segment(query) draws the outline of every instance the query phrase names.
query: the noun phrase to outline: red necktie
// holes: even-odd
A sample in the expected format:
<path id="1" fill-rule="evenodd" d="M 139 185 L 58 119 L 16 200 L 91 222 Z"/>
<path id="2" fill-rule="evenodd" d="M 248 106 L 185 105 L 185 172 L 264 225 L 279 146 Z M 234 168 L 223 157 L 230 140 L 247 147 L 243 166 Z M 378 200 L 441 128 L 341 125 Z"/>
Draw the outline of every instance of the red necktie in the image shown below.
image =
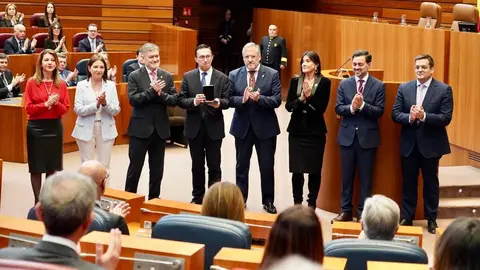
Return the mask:
<path id="1" fill-rule="evenodd" d="M 359 94 L 363 94 L 364 86 L 364 80 L 360 80 L 358 81 L 359 83 L 358 92 Z"/>
<path id="2" fill-rule="evenodd" d="M 249 87 L 253 88 L 255 85 L 255 72 L 257 71 L 248 71 L 249 73 Z"/>

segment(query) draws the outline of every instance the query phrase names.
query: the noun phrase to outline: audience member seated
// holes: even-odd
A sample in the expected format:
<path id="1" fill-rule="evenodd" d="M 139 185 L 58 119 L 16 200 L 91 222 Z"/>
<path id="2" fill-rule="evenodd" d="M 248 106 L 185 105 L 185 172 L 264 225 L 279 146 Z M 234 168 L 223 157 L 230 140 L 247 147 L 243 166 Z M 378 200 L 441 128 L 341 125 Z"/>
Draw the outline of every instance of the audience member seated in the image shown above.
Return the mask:
<path id="1" fill-rule="evenodd" d="M 462 270 L 480 270 L 480 260 L 479 256 L 480 252 L 480 220 L 473 218 L 458 218 L 449 225 L 442 235 L 435 248 L 434 261 L 434 270 L 451 270 L 455 269 Z"/>
<path id="2" fill-rule="evenodd" d="M 323 269 L 321 265 L 317 263 L 298 255 L 290 255 L 282 259 L 278 260 L 278 262 L 274 262 L 271 267 L 265 268 L 261 270 L 293 270 L 291 269 L 298 270 L 321 270 Z"/>
<path id="3" fill-rule="evenodd" d="M 36 38 L 31 41 L 26 37 L 26 29 L 24 25 L 18 24 L 14 26 L 14 35 L 10 38 L 5 41 L 4 46 L 4 50 L 5 54 L 31 54 L 35 51 L 35 47 L 37 42 Z"/>
<path id="4" fill-rule="evenodd" d="M 127 68 L 127 80 L 129 75 L 129 74 L 134 71 L 141 68 L 144 64 L 144 60 L 142 54 L 141 56 L 140 50 L 137 50 L 136 54 L 137 60 L 137 62 L 130 64 Z"/>
<path id="5" fill-rule="evenodd" d="M 323 240 L 321 226 L 319 219 L 312 208 L 300 205 L 295 205 L 280 213 L 272 227 L 265 249 L 263 258 L 261 264 L 261 269 L 267 269 L 279 260 L 289 255 L 299 255 L 320 264 L 323 264 L 324 251 L 323 244 Z"/>
<path id="6" fill-rule="evenodd" d="M 98 34 L 97 25 L 92 23 L 88 25 L 87 29 L 88 33 L 87 31 L 88 36 L 80 41 L 78 45 L 78 52 L 92 52 L 97 53 L 102 51 L 106 51 L 106 47 L 103 39 L 101 39 L 97 38 Z"/>
<path id="7" fill-rule="evenodd" d="M 14 78 L 11 72 L 8 68 L 8 57 L 5 53 L 0 53 L 0 99 L 15 97 L 19 96 L 20 90 L 19 84 L 25 80 L 25 74 L 18 75 L 18 73 Z"/>
<path id="8" fill-rule="evenodd" d="M 110 231 L 110 244 L 106 253 L 102 255 L 102 249 L 97 249 L 97 265 L 84 261 L 79 256 L 78 242 L 88 229 L 93 217 L 93 209 L 95 201 L 97 195 L 93 181 L 89 178 L 78 173 L 69 173 L 61 172 L 47 178 L 40 192 L 39 202 L 36 206 L 36 214 L 45 226 L 46 232 L 41 241 L 32 248 L 6 248 L 0 250 L 0 258 L 38 262 L 47 262 L 53 264 L 73 267 L 79 269 L 116 269 L 121 249 L 120 231 L 116 228 Z"/>
<path id="9" fill-rule="evenodd" d="M 63 34 L 63 30 L 61 24 L 57 22 L 53 22 L 49 28 L 48 34 L 48 38 L 44 40 L 44 48 L 47 49 L 51 49 L 58 53 L 59 52 L 67 53 L 68 52 L 66 46 L 65 37 Z"/>
<path id="10" fill-rule="evenodd" d="M 39 27 L 49 27 L 55 22 L 60 22 L 60 18 L 56 15 L 56 10 L 55 6 L 53 2 L 48 2 L 45 7 L 44 14 L 44 16 L 43 17 L 39 19 L 38 26 Z"/>
<path id="11" fill-rule="evenodd" d="M 15 4 L 11 3 L 10 3 L 8 4 L 7 4 L 3 18 L 0 22 L 0 27 L 13 27 L 17 24 L 23 24 L 23 22 L 24 14 L 18 12 Z"/>
<path id="12" fill-rule="evenodd" d="M 245 205 L 241 191 L 235 184 L 228 182 L 217 182 L 209 188 L 203 200 L 202 206 L 201 215 L 221 218 L 233 220 L 243 222 L 245 222 L 244 212 L 245 210 Z"/>
<path id="13" fill-rule="evenodd" d="M 107 65 L 107 80 L 110 80 L 114 82 L 116 81 L 116 78 L 117 68 L 115 64 L 112 68 L 111 66 L 108 58 L 108 54 L 105 52 L 101 52 L 97 54 L 99 55 L 99 57 L 103 58 L 105 61 Z"/>
<path id="14" fill-rule="evenodd" d="M 75 86 L 77 83 L 78 70 L 76 68 L 73 72 L 67 69 L 67 58 L 66 54 L 62 53 L 57 53 L 57 56 L 59 60 L 59 64 L 58 68 L 59 74 L 62 79 L 67 85 L 68 86 Z"/>
<path id="15" fill-rule="evenodd" d="M 374 195 L 374 196 L 365 200 L 364 207 L 361 218 L 361 223 L 362 231 L 359 238 L 363 239 L 386 240 L 393 240 L 394 237 L 399 228 L 400 210 L 396 202 L 382 195 Z"/>
<path id="16" fill-rule="evenodd" d="M 94 211 L 96 214 L 105 216 L 105 220 L 109 221 L 108 229 L 118 229 L 123 233 L 121 234 L 129 235 L 129 230 L 124 218 L 129 214 L 131 209 L 129 203 L 122 202 L 111 208 L 110 212 L 102 209 L 101 206 L 100 200 L 105 191 L 106 183 L 108 177 L 106 168 L 103 164 L 98 161 L 94 160 L 90 160 L 85 162 L 80 166 L 79 173 L 89 177 L 95 182 L 97 189 L 97 196 L 94 208 Z"/>

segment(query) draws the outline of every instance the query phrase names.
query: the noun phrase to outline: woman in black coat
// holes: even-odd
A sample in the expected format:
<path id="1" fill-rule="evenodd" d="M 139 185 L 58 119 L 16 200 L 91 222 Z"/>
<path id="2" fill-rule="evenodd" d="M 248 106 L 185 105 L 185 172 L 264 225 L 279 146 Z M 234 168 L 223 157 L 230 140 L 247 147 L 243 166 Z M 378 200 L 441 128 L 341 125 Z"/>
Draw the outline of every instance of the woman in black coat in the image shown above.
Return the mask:
<path id="1" fill-rule="evenodd" d="M 308 173 L 308 185 L 309 191 L 307 203 L 309 207 L 316 208 L 316 202 L 318 194 L 320 188 L 323 157 L 325 147 L 327 130 L 323 114 L 326 110 L 328 105 L 330 93 L 331 81 L 321 75 L 321 64 L 319 56 L 314 51 L 308 51 L 303 54 L 300 65 L 301 69 L 301 75 L 291 80 L 286 103 L 286 107 L 287 111 L 292 112 L 290 121 L 287 130 L 289 133 L 289 169 L 292 174 L 292 183 L 294 203 L 300 205 L 303 201 L 303 196 L 304 174 Z"/>

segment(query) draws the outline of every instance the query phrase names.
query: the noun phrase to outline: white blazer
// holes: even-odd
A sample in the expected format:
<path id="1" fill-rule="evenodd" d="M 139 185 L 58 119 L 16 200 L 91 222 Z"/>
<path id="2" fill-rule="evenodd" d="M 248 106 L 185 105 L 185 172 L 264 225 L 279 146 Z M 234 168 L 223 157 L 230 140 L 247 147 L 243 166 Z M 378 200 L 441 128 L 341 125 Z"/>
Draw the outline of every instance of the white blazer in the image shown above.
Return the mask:
<path id="1" fill-rule="evenodd" d="M 93 136 L 93 131 L 96 113 L 101 109 L 101 134 L 104 141 L 111 140 L 117 137 L 118 133 L 115 124 L 115 120 L 113 116 L 116 116 L 120 111 L 119 102 L 115 83 L 111 81 L 103 82 L 101 91 L 105 91 L 106 95 L 106 106 L 101 106 L 97 110 L 96 101 L 96 96 L 91 84 L 91 80 L 83 80 L 77 84 L 75 97 L 74 108 L 75 113 L 78 115 L 74 129 L 72 133 L 72 137 L 85 141 L 90 141 Z"/>

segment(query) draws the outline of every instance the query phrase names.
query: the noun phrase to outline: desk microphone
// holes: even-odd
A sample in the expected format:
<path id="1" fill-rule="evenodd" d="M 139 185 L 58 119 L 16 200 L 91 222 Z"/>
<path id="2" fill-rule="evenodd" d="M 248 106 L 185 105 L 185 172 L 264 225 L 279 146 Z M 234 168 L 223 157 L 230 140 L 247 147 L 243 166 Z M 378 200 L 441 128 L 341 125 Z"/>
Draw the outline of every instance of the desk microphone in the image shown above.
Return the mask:
<path id="1" fill-rule="evenodd" d="M 350 58 L 349 58 L 335 71 L 334 76 L 337 76 L 339 71 L 352 59 Z"/>

